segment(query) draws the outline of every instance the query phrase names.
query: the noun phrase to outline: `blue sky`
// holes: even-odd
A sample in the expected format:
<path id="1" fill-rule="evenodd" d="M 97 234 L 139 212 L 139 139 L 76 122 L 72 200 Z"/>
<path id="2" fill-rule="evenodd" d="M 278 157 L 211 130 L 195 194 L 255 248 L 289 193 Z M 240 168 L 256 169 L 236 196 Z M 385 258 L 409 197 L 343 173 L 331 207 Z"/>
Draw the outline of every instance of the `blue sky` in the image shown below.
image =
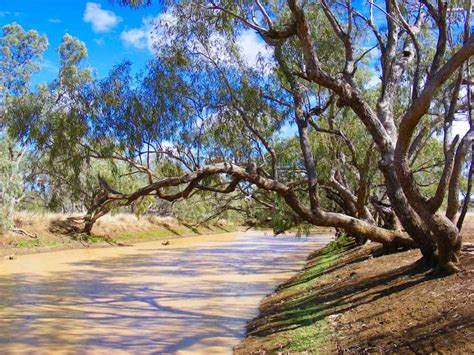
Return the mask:
<path id="1" fill-rule="evenodd" d="M 97 77 L 104 77 L 113 66 L 125 59 L 132 60 L 135 71 L 144 67 L 151 54 L 146 45 L 146 23 L 161 13 L 160 5 L 156 2 L 151 6 L 137 10 L 120 6 L 111 1 L 105 0 L 84 1 L 80 0 L 0 0 L 0 26 L 14 22 L 18 23 L 26 30 L 34 29 L 48 37 L 49 47 L 44 56 L 44 63 L 41 72 L 36 75 L 34 81 L 36 83 L 50 81 L 55 78 L 58 68 L 58 60 L 57 49 L 63 35 L 67 33 L 80 39 L 87 45 L 89 56 L 88 63 L 95 71 Z"/>

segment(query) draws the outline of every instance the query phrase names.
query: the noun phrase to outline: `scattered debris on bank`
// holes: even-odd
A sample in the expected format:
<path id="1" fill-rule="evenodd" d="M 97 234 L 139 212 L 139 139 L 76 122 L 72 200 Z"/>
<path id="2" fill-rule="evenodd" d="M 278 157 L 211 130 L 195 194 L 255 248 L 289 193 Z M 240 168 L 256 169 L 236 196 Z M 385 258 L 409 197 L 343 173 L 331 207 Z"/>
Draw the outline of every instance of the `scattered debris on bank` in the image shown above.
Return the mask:
<path id="1" fill-rule="evenodd" d="M 248 325 L 248 336 L 235 350 L 237 354 L 292 353 L 405 353 L 474 353 L 474 217 L 465 224 L 464 235 L 465 242 L 462 255 L 462 271 L 458 274 L 436 279 L 427 268 L 417 263 L 421 255 L 417 249 L 383 256 L 381 246 L 373 244 L 352 248 L 345 240 L 334 243 L 310 256 L 304 270 L 262 301 L 260 315 Z"/>

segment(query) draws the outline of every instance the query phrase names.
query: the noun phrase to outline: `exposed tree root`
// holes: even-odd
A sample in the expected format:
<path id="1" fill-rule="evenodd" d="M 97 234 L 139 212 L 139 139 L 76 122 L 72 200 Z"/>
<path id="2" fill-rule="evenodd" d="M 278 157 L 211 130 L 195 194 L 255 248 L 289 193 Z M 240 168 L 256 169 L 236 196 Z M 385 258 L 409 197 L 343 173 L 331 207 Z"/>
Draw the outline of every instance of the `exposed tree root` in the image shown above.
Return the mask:
<path id="1" fill-rule="evenodd" d="M 38 239 L 38 235 L 37 234 L 33 234 L 29 233 L 26 231 L 22 229 L 18 228 L 13 228 L 11 231 L 15 233 L 27 236 L 34 239 Z"/>
<path id="2" fill-rule="evenodd" d="M 460 272 L 461 270 L 455 263 L 451 261 L 441 267 L 450 274 L 454 274 Z"/>
<path id="3" fill-rule="evenodd" d="M 455 274 L 461 271 L 459 267 L 459 257 L 455 252 L 453 255 L 453 260 L 449 262 L 442 264 L 439 261 L 438 251 L 435 251 L 430 257 L 424 256 L 417 260 L 416 264 L 425 266 L 426 267 L 432 268 L 431 274 L 436 277 L 440 277 Z"/>

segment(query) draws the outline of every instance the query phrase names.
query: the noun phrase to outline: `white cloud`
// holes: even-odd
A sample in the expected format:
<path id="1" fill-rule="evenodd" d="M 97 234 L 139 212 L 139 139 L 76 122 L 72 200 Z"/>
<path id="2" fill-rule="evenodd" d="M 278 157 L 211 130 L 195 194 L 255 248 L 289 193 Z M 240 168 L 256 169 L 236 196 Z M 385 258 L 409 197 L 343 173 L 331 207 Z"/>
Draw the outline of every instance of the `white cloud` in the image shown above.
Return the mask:
<path id="1" fill-rule="evenodd" d="M 157 46 L 161 41 L 169 45 L 174 41 L 175 35 L 169 30 L 176 26 L 178 20 L 171 7 L 168 10 L 154 18 L 149 21 L 149 29 L 147 33 L 148 47 L 151 51 L 155 51 Z"/>
<path id="2" fill-rule="evenodd" d="M 58 24 L 62 23 L 62 20 L 57 18 L 50 18 L 49 17 L 48 22 L 56 24 Z"/>
<path id="3" fill-rule="evenodd" d="M 458 135 L 462 139 L 467 132 L 469 131 L 470 127 L 469 123 L 466 117 L 462 114 L 456 114 L 451 126 L 451 130 L 448 131 L 448 133 L 447 138 L 448 142 L 452 142 L 455 136 Z M 444 132 L 442 131 L 435 135 L 435 138 L 440 141 L 442 141 L 444 137 Z"/>
<path id="4" fill-rule="evenodd" d="M 120 37 L 125 46 L 131 46 L 139 49 L 143 49 L 147 48 L 150 52 L 155 52 L 155 47 L 158 42 L 163 41 L 168 42 L 172 40 L 166 30 L 168 27 L 173 26 L 176 22 L 176 17 L 171 12 L 167 11 L 167 12 L 162 13 L 155 17 L 147 16 L 142 21 L 142 26 L 139 28 L 133 28 L 122 32 Z"/>
<path id="5" fill-rule="evenodd" d="M 267 46 L 261 38 L 252 30 L 245 30 L 237 37 L 236 42 L 239 49 L 240 53 L 248 66 L 253 67 L 257 66 L 260 58 L 264 60 L 271 60 L 273 53 L 269 46 Z"/>
<path id="6" fill-rule="evenodd" d="M 292 122 L 288 122 L 283 125 L 277 134 L 277 136 L 283 139 L 284 139 L 295 136 L 297 134 L 297 130 L 296 125 Z"/>
<path id="7" fill-rule="evenodd" d="M 453 137 L 457 135 L 458 135 L 462 138 L 469 130 L 470 129 L 469 122 L 468 122 L 465 120 L 454 120 L 452 126 L 452 135 Z"/>
<path id="8" fill-rule="evenodd" d="M 172 8 L 168 8 L 168 10 L 155 17 L 147 17 L 142 20 L 142 26 L 138 28 L 134 28 L 123 31 L 120 36 L 122 41 L 125 46 L 132 47 L 139 49 L 147 49 L 151 52 L 156 54 L 160 47 L 164 47 L 172 45 L 175 39 L 172 29 L 177 24 L 177 18 Z M 266 64 L 273 63 L 273 50 L 252 30 L 244 30 L 236 39 L 236 44 L 245 63 L 249 66 L 255 68 L 261 64 L 260 59 Z M 202 44 L 196 39 L 189 39 L 189 48 L 196 52 L 205 51 L 215 60 L 223 64 L 231 61 L 230 55 L 226 44 L 227 40 L 221 35 L 217 33 L 212 33 L 208 40 L 208 49 L 204 49 Z"/>
<path id="9" fill-rule="evenodd" d="M 94 32 L 107 32 L 113 29 L 122 19 L 116 15 L 111 11 L 102 9 L 100 4 L 92 2 L 88 2 L 84 13 L 83 20 L 87 23 L 91 23 Z"/>
<path id="10" fill-rule="evenodd" d="M 378 75 L 374 73 L 370 78 L 366 84 L 365 85 L 366 88 L 369 89 L 376 88 L 381 82 L 381 80 L 379 76 L 376 76 Z"/>
<path id="11" fill-rule="evenodd" d="M 147 34 L 146 30 L 142 29 L 138 29 L 136 28 L 126 31 L 122 32 L 120 37 L 123 42 L 126 46 L 131 46 L 139 49 L 143 49 L 147 47 Z"/>
<path id="12" fill-rule="evenodd" d="M 23 14 L 20 12 L 16 12 L 4 11 L 0 11 L 0 17 L 12 16 L 17 17 L 21 16 Z"/>
<path id="13" fill-rule="evenodd" d="M 451 139 L 458 135 L 462 138 L 469 130 L 470 128 L 467 115 L 463 114 L 456 114 L 452 123 Z M 467 91 L 465 87 L 462 87 L 460 93 L 459 92 L 460 97 L 465 98 L 467 98 Z"/>

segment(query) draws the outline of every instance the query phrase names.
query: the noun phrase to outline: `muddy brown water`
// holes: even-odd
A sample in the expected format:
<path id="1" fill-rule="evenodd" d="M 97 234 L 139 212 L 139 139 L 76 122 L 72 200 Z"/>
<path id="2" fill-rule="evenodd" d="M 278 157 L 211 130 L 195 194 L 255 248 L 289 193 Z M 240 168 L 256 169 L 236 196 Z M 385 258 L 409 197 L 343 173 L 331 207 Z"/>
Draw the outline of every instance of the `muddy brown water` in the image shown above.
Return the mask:
<path id="1" fill-rule="evenodd" d="M 245 334 L 245 323 L 257 315 L 259 302 L 279 284 L 303 267 L 307 255 L 331 240 L 331 236 L 277 237 L 253 232 L 174 239 L 167 247 L 158 242 L 141 243 L 131 247 L 73 250 L 21 256 L 14 260 L 0 260 L 0 354 L 17 353 L 98 353 L 217 354 L 232 353 L 232 349 Z"/>

